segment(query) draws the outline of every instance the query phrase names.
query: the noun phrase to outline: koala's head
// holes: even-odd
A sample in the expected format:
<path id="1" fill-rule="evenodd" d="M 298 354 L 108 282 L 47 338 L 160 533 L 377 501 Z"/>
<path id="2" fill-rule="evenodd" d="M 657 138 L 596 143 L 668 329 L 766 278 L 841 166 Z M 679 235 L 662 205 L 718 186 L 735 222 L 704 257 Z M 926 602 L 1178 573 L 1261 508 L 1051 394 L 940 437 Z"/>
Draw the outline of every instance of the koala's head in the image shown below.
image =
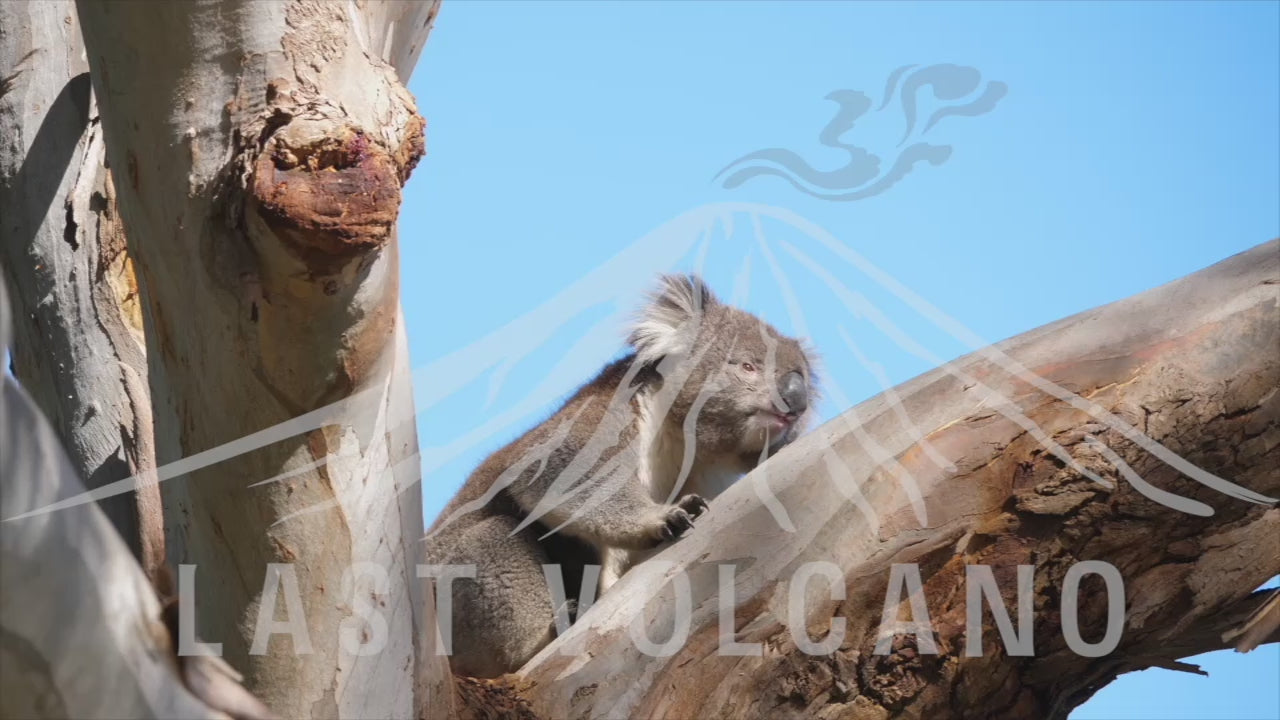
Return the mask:
<path id="1" fill-rule="evenodd" d="M 771 453 L 798 436 L 812 416 L 816 395 L 813 355 L 796 340 L 783 335 L 757 316 L 719 302 L 699 277 L 689 276 L 662 276 L 659 287 L 640 314 L 628 338 L 639 362 L 656 370 L 662 378 L 659 405 L 670 401 L 664 420 L 685 432 L 694 431 L 699 453 L 736 454 L 750 468 L 767 447 Z"/>

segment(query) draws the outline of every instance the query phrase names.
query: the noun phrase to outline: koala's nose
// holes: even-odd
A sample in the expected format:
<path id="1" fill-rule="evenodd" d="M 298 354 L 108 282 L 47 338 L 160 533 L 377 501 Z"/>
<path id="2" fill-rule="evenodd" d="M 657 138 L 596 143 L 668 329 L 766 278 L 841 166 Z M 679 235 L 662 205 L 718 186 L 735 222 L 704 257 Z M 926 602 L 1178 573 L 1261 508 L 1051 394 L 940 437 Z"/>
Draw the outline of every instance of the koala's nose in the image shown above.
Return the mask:
<path id="1" fill-rule="evenodd" d="M 790 371 L 779 380 L 778 387 L 779 395 L 787 406 L 786 411 L 798 415 L 804 412 L 807 407 L 807 393 L 808 389 L 803 377 L 799 371 Z"/>

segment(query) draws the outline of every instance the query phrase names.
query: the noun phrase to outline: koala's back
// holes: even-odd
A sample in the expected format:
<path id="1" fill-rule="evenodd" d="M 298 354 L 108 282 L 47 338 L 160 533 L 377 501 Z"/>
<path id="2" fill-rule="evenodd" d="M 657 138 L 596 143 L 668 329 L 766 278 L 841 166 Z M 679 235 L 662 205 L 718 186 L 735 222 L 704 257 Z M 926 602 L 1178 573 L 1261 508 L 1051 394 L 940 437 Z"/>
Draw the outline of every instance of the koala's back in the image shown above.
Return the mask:
<path id="1" fill-rule="evenodd" d="M 587 565 L 602 565 L 602 553 L 595 545 L 560 531 L 538 518 L 517 530 L 530 514 L 516 500 L 515 493 L 523 493 L 526 507 L 566 472 L 587 481 L 604 466 L 617 467 L 620 454 L 634 452 L 630 397 L 615 398 L 615 390 L 628 373 L 629 359 L 625 358 L 610 365 L 574 395 L 555 414 L 513 442 L 493 453 L 474 471 L 428 532 L 425 555 L 429 564 L 475 566 L 475 579 L 458 579 L 453 582 L 453 651 L 450 663 L 455 674 L 489 678 L 518 668 L 554 637 L 554 606 L 542 565 L 559 565 L 567 600 L 577 606 Z M 604 448 L 587 448 L 600 427 L 616 429 L 616 440 L 608 435 Z"/>
<path id="2" fill-rule="evenodd" d="M 546 585 L 540 564 L 561 564 L 568 598 L 577 599 L 585 565 L 601 563 L 601 555 L 593 545 L 563 533 L 555 532 L 547 534 L 553 529 L 536 519 L 517 532 L 516 528 L 525 520 L 526 515 L 504 490 L 500 490 L 484 507 L 441 528 L 436 529 L 455 508 L 447 507 L 428 534 L 426 554 L 427 562 L 433 564 L 476 565 L 478 577 L 495 576 L 510 576 L 509 568 L 513 555 L 526 554 L 523 548 L 536 546 L 541 551 L 533 554 L 539 561 L 537 580 L 540 585 Z M 503 552 L 517 548 L 520 552 Z"/>
<path id="3" fill-rule="evenodd" d="M 539 496 L 567 470 L 580 477 L 570 487 L 592 476 L 603 467 L 623 461 L 635 465 L 635 459 L 621 457 L 635 451 L 636 419 L 632 396 L 653 379 L 653 371 L 647 368 L 632 369 L 633 355 L 609 363 L 594 379 L 583 386 L 547 419 L 486 458 L 442 511 L 427 536 L 442 539 L 489 516 L 513 517 L 522 520 L 528 515 L 512 494 L 520 492 Z M 608 437 L 605 447 L 587 447 L 594 437 Z M 574 463 L 585 449 L 590 454 L 585 463 Z M 463 508 L 470 511 L 456 518 L 452 516 Z M 620 385 L 632 385 L 619 393 Z"/>

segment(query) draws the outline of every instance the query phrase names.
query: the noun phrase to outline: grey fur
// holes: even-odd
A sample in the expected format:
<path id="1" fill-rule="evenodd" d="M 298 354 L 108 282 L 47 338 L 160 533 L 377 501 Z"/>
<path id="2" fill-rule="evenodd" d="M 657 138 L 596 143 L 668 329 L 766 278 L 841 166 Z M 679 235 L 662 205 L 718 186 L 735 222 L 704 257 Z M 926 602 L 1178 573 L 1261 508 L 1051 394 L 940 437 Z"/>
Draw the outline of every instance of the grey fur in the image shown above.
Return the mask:
<path id="1" fill-rule="evenodd" d="M 433 564 L 476 565 L 476 578 L 454 581 L 452 670 L 457 674 L 487 678 L 516 670 L 554 637 L 554 611 L 542 564 L 560 564 L 570 605 L 590 602 L 580 594 L 584 566 L 603 564 L 599 587 L 606 590 L 643 552 L 682 535 L 705 508 L 706 502 L 777 449 L 795 439 L 810 419 L 815 391 L 812 356 L 798 341 L 784 336 L 753 314 L 720 303 L 697 276 L 662 276 L 659 288 L 641 311 L 627 339 L 635 352 L 608 365 L 552 416 L 485 460 L 471 475 L 426 536 L 426 562 Z"/>

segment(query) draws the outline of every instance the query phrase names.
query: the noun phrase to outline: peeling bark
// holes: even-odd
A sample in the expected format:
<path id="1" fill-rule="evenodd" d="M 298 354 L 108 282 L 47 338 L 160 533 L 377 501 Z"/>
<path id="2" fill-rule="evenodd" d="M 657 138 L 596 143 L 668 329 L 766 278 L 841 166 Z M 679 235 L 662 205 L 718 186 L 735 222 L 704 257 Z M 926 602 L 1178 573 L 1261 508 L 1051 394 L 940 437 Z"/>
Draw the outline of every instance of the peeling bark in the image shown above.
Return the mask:
<path id="1" fill-rule="evenodd" d="M 77 472 L 92 489 L 154 469 L 150 406 L 147 390 L 141 315 L 137 287 L 116 208 L 110 174 L 105 167 L 103 142 L 73 3 L 66 2 L 0 4 L 0 68 L 10 68 L 0 100 L 0 173 L 0 259 L 14 300 L 16 321 L 12 351 L 14 373 L 54 426 Z M 159 491 L 153 486 L 100 501 L 102 508 L 151 577 L 165 558 Z"/>
<path id="2" fill-rule="evenodd" d="M 273 710 L 287 717 L 435 717 L 448 708 L 447 677 L 441 659 L 418 652 L 431 621 L 427 591 L 414 572 L 422 526 L 419 474 L 399 292 L 395 224 L 402 186 L 423 151 L 423 122 L 402 82 L 425 40 L 436 3 L 290 2 L 159 3 L 78 3 L 95 93 L 100 99 L 108 159 L 117 172 L 120 209 L 141 287 L 158 462 L 162 466 L 216 448 L 227 458 L 161 483 L 169 563 L 196 565 L 197 629 L 210 642 L 223 642 L 224 657 Z M 302 596 L 307 638 L 271 637 L 264 654 L 250 654 L 259 617 L 285 617 L 284 609 L 259 607 L 269 564 L 292 565 Z M 348 629 L 363 641 L 377 634 L 359 610 L 370 603 L 386 622 L 383 651 L 369 656 L 354 654 L 339 641 Z M 323 426 L 289 429 L 288 421 L 314 411 L 327 412 Z M 388 575 L 385 584 L 370 576 L 346 576 L 355 563 L 372 563 Z M 266 431 L 267 442 L 244 438 Z"/>
<path id="3" fill-rule="evenodd" d="M 0 523 L 0 717 L 58 720 L 65 718 L 225 718 L 190 694 L 182 681 L 153 587 L 97 504 L 88 503 L 57 512 Z M 10 377 L 0 375 L 0 506 L 9 518 L 84 490 L 56 435 L 28 395 Z M 0 344 L 10 340 L 9 307 L 4 282 L 0 282 Z"/>
<path id="4" fill-rule="evenodd" d="M 1280 572 L 1280 512 L 1268 498 L 1280 493 L 1280 243 L 1275 240 L 1176 282 L 999 343 L 994 349 L 1077 396 L 1070 404 L 1050 395 L 989 350 L 975 353 L 897 387 L 908 416 L 926 435 L 917 439 L 896 417 L 887 394 L 867 401 L 794 443 L 715 501 L 690 535 L 622 578 L 583 618 L 504 683 L 462 695 L 477 716 L 484 716 L 494 693 L 516 689 L 539 717 L 1061 718 L 1120 673 L 1154 666 L 1193 670 L 1178 658 L 1229 646 L 1225 638 L 1268 598 L 1250 591 Z M 1066 646 L 1061 622 L 1064 579 L 1071 566 L 1090 559 L 1112 563 L 1124 580 L 1125 624 L 1118 648 L 1101 658 L 1081 657 Z M 966 566 L 988 565 L 1016 622 L 1016 565 L 1034 565 L 1034 655 L 1009 656 L 984 609 L 981 657 L 965 655 Z M 887 654 L 874 654 L 891 566 L 918 564 L 939 654 L 931 654 L 916 635 L 896 635 Z M 837 651 L 813 656 L 798 650 L 787 615 L 789 586 L 796 569 L 810 560 L 834 563 L 841 571 L 843 599 L 833 599 L 820 578 L 803 595 L 803 631 L 819 642 L 840 618 L 846 631 Z M 693 609 L 688 639 L 670 658 L 651 657 L 637 650 L 628 630 L 636 622 L 655 639 L 669 638 L 674 625 L 673 578 L 682 573 L 690 582 Z M 732 634 L 724 642 L 761 643 L 760 653 L 738 657 L 721 654 L 717 605 L 719 564 L 734 565 Z M 1079 594 L 1079 635 L 1094 644 L 1104 636 L 1108 596 L 1100 577 L 1085 576 Z M 1122 432 L 1117 417 L 1200 468 L 1243 487 L 1216 490 L 1182 473 Z M 1155 500 L 1161 489 L 1204 504 L 1208 517 L 1175 510 Z M 758 496 L 763 483 L 775 494 L 797 530 L 784 531 Z M 1078 466 L 1065 463 L 1019 421 L 1018 412 L 1067 450 Z M 941 469 L 922 448 L 926 441 L 955 467 Z M 904 479 L 921 492 L 923 524 Z M 1144 488 L 1121 469 L 1124 463 L 1155 488 Z M 884 463 L 871 459 L 876 444 L 888 452 Z"/>

